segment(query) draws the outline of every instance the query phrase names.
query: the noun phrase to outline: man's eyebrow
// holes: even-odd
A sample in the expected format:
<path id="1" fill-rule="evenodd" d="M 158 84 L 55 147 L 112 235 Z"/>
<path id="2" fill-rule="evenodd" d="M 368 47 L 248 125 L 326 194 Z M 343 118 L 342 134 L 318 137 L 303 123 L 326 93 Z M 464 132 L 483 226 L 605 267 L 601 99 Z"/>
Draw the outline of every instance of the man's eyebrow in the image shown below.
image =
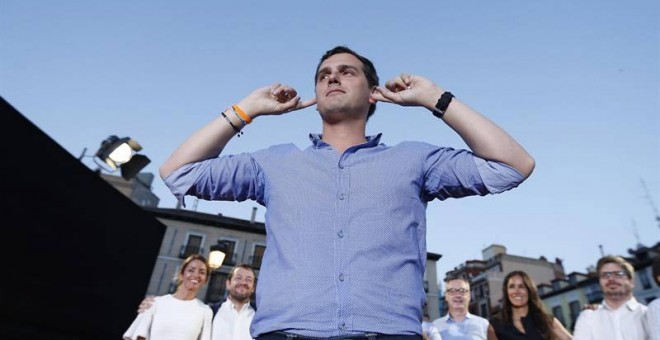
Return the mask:
<path id="1" fill-rule="evenodd" d="M 319 74 L 329 72 L 330 68 L 327 66 L 324 67 L 319 69 L 317 73 L 318 76 Z"/>
<path id="2" fill-rule="evenodd" d="M 355 65 L 345 64 L 341 64 L 336 67 L 341 71 L 343 70 L 350 69 L 359 70 L 359 67 Z M 330 68 L 331 69 L 329 66 L 325 66 L 318 71 L 317 75 L 330 72 Z"/>
<path id="3" fill-rule="evenodd" d="M 348 64 L 342 64 L 338 66 L 338 69 L 342 71 L 348 69 L 358 70 L 359 68 L 357 66 Z"/>

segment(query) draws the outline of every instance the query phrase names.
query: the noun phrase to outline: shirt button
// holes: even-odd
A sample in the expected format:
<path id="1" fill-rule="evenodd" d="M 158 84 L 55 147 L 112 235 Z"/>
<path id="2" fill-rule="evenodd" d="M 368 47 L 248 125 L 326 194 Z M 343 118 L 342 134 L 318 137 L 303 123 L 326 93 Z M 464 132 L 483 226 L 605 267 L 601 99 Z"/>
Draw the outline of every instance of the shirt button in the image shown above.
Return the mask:
<path id="1" fill-rule="evenodd" d="M 339 168 L 342 169 L 344 169 L 344 165 L 343 164 L 339 164 Z"/>
<path id="2" fill-rule="evenodd" d="M 339 281 L 342 282 L 344 281 L 344 277 L 343 274 L 340 274 L 339 277 Z"/>
<path id="3" fill-rule="evenodd" d="M 344 200 L 344 194 L 343 193 L 339 195 L 339 199 L 342 200 Z"/>
<path id="4" fill-rule="evenodd" d="M 339 238 L 343 238 L 344 236 L 344 235 L 343 231 L 340 230 L 337 234 Z"/>

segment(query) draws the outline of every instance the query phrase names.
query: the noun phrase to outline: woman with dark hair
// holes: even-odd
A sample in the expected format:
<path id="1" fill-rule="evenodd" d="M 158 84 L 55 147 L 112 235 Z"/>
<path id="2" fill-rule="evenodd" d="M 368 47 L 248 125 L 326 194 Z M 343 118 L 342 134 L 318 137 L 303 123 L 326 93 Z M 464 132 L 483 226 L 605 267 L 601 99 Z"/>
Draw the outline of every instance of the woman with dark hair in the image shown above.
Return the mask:
<path id="1" fill-rule="evenodd" d="M 177 288 L 174 293 L 156 297 L 152 306 L 144 312 L 139 314 L 123 336 L 123 340 L 139 340 L 143 339 L 156 340 L 211 340 L 212 318 L 212 311 L 210 307 L 196 298 L 199 290 L 208 280 L 210 271 L 207 259 L 200 255 L 191 255 L 183 263 L 176 277 Z"/>
<path id="2" fill-rule="evenodd" d="M 558 320 L 546 311 L 531 278 L 524 271 L 513 271 L 505 277 L 502 290 L 504 305 L 498 316 L 491 318 L 488 333 L 488 340 L 516 340 L 520 339 L 533 340 L 569 340 L 573 337 Z"/>

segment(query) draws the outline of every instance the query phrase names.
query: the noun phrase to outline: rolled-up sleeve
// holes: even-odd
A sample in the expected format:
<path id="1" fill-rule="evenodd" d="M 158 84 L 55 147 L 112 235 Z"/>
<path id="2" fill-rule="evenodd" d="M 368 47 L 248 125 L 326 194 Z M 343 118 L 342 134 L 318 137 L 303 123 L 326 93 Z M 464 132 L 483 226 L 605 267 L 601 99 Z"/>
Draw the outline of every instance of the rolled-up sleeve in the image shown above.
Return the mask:
<path id="1" fill-rule="evenodd" d="M 497 194 L 514 188 L 524 181 L 524 176 L 514 168 L 502 163 L 494 161 L 488 161 L 475 156 L 474 159 L 476 165 L 484 184 L 491 194 Z"/>
<path id="2" fill-rule="evenodd" d="M 436 197 L 441 200 L 449 198 L 456 198 L 474 195 L 498 194 L 516 187 L 524 180 L 524 176 L 513 168 L 503 163 L 481 159 L 468 150 L 436 147 L 429 152 L 425 160 L 426 176 L 426 190 L 430 197 Z"/>
<path id="3" fill-rule="evenodd" d="M 225 156 L 188 164 L 177 169 L 164 179 L 164 182 L 179 202 L 185 207 L 185 195 L 191 195 L 206 200 L 243 201 L 247 199 L 258 199 L 259 183 L 258 179 L 260 174 L 259 167 L 250 154 L 242 154 Z"/>

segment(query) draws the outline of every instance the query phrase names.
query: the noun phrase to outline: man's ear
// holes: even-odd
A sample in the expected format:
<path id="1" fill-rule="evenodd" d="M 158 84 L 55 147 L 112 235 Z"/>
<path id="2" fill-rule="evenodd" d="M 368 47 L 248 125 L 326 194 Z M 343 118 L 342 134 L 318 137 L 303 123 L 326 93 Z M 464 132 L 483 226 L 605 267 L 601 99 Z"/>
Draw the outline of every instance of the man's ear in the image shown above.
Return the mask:
<path id="1" fill-rule="evenodd" d="M 374 95 L 377 91 L 377 86 L 373 86 L 371 90 L 371 94 L 369 98 L 369 102 L 370 104 L 374 104 L 378 102 L 376 101 L 378 100 L 374 99 Z"/>

